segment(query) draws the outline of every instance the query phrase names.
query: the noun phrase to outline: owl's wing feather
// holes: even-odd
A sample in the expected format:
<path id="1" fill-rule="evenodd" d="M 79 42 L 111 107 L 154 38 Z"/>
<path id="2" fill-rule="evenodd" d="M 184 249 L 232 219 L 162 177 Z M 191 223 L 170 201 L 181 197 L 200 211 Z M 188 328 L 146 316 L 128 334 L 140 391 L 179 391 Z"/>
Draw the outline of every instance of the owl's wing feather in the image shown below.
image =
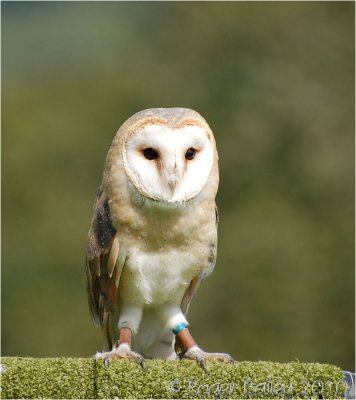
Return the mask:
<path id="1" fill-rule="evenodd" d="M 184 294 L 181 304 L 181 309 L 184 315 L 187 315 L 191 301 L 200 285 L 201 282 L 203 278 L 201 274 L 193 279 L 190 283 Z"/>
<path id="2" fill-rule="evenodd" d="M 112 224 L 110 216 L 109 200 L 102 188 L 103 187 L 99 187 L 94 204 L 94 213 L 87 241 L 86 264 L 87 291 L 90 313 L 93 321 L 97 326 L 101 326 L 109 346 L 110 347 L 112 343 L 111 336 L 111 319 L 117 308 L 117 288 L 115 283 L 116 275 L 114 272 L 119 251 L 119 241 L 116 234 L 116 230 Z"/>
<path id="3" fill-rule="evenodd" d="M 216 248 L 217 248 L 216 238 L 215 241 L 211 243 L 211 249 L 209 258 L 206 266 L 200 274 L 194 278 L 193 278 L 185 292 L 182 299 L 181 305 L 181 309 L 184 315 L 187 315 L 189 308 L 190 304 L 200 285 L 202 281 L 205 277 L 211 273 L 214 268 L 216 262 L 217 254 Z M 219 218 L 218 209 L 215 205 L 215 224 L 217 229 Z"/>

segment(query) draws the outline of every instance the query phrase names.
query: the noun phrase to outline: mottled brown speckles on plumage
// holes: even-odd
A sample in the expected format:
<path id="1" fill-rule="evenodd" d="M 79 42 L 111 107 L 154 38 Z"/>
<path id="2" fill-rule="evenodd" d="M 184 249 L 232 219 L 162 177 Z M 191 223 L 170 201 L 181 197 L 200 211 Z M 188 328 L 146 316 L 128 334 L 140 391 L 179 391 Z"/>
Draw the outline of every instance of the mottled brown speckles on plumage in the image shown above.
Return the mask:
<path id="1" fill-rule="evenodd" d="M 116 296 L 114 292 L 114 278 L 111 278 L 110 274 L 107 268 L 110 251 L 116 232 L 116 230 L 111 223 L 109 203 L 107 198 L 101 186 L 97 190 L 96 199 L 94 205 L 94 213 L 91 227 L 88 234 L 86 262 L 87 286 L 88 299 L 91 316 L 95 324 L 100 325 L 108 323 L 108 319 L 106 313 L 112 313 L 116 308 Z"/>

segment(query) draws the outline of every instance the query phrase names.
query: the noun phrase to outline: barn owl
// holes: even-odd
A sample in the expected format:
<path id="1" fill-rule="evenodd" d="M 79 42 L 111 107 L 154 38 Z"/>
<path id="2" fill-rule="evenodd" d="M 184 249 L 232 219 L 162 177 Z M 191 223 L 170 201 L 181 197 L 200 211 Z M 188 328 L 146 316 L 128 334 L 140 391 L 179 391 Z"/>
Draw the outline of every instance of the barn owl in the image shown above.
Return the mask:
<path id="1" fill-rule="evenodd" d="M 145 367 L 145 358 L 159 358 L 168 360 L 181 358 L 194 359 L 206 370 L 206 359 L 215 359 L 226 362 L 234 362 L 229 355 L 222 353 L 208 353 L 199 348 L 188 330 L 187 312 L 190 304 L 203 278 L 210 274 L 215 264 L 217 248 L 217 228 L 218 216 L 215 200 L 219 182 L 218 157 L 214 136 L 206 121 L 195 111 L 183 108 L 156 108 L 139 112 L 128 119 L 121 127 L 114 138 L 105 162 L 102 183 L 97 192 L 91 226 L 88 234 L 86 262 L 87 287 L 90 312 L 94 323 L 101 326 L 108 343 L 109 351 L 97 353 L 97 357 L 102 357 L 107 361 L 113 358 L 130 358 Z"/>

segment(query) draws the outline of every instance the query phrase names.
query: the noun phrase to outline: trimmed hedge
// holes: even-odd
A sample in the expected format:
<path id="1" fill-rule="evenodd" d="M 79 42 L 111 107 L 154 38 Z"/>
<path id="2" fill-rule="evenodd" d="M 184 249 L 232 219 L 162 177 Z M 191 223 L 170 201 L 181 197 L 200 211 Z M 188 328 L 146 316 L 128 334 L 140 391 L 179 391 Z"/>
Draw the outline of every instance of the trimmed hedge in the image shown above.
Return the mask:
<path id="1" fill-rule="evenodd" d="M 332 399 L 344 397 L 345 388 L 343 371 L 338 367 L 326 364 L 293 362 L 289 363 L 257 362 L 237 362 L 233 365 L 222 364 L 218 362 L 208 361 L 209 374 L 205 373 L 195 362 L 187 360 L 177 361 L 147 360 L 147 366 L 145 370 L 130 360 L 112 360 L 109 366 L 105 367 L 102 360 L 83 358 L 22 358 L 3 357 L 1 361 L 2 365 L 1 382 L 1 398 L 51 398 L 55 399 L 112 398 L 153 398 L 157 399 L 170 398 L 322 398 Z"/>

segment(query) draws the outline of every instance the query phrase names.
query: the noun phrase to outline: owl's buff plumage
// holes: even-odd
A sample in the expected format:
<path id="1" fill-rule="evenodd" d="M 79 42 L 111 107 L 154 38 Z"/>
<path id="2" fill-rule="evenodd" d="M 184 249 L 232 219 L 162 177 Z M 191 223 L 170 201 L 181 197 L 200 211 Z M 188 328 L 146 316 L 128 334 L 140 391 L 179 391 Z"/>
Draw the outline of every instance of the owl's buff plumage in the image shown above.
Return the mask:
<path id="1" fill-rule="evenodd" d="M 187 323 L 186 316 L 190 302 L 203 278 L 211 272 L 215 265 L 217 242 L 217 213 L 215 198 L 218 186 L 218 158 L 214 137 L 206 121 L 196 111 L 180 108 L 166 109 L 149 109 L 136 114 L 127 120 L 118 131 L 109 150 L 105 164 L 102 184 L 98 191 L 91 228 L 88 236 L 87 269 L 89 305 L 94 322 L 101 325 L 109 342 L 113 343 L 112 319 L 117 314 L 121 341 L 125 332 L 132 333 L 132 359 L 139 355 L 150 358 L 175 359 L 176 355 L 174 346 L 175 337 L 171 330 L 182 323 Z M 150 162 L 143 155 L 147 148 L 151 151 Z M 197 348 L 194 341 L 194 351 L 186 352 L 191 359 Z M 181 344 L 183 348 L 185 340 L 181 332 Z M 124 353 L 114 349 L 111 355 Z M 193 159 L 187 156 L 188 148 L 193 155 Z M 192 339 L 186 339 L 190 346 Z"/>

